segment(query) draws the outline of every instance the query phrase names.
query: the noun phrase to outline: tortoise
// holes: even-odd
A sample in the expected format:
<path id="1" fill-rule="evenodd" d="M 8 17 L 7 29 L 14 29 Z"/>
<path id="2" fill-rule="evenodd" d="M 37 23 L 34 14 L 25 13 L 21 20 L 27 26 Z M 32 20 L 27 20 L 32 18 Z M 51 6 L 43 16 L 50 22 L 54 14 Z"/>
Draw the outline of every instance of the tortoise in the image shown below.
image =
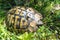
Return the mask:
<path id="1" fill-rule="evenodd" d="M 40 13 L 36 10 L 30 7 L 17 6 L 16 6 L 12 8 L 7 12 L 6 17 L 6 21 L 7 29 L 11 30 L 11 31 L 15 30 L 13 31 L 19 32 L 24 31 L 24 32 L 28 31 L 31 32 L 35 32 L 38 28 L 39 26 L 43 24 L 42 20 L 40 19 L 43 19 L 42 14 Z"/>

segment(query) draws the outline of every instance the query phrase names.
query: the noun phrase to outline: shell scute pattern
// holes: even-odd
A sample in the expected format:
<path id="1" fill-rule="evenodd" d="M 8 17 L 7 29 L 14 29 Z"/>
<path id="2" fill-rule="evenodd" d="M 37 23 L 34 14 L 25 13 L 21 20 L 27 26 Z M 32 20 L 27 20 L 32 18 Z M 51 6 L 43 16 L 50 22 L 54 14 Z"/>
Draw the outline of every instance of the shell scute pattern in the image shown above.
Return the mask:
<path id="1" fill-rule="evenodd" d="M 37 24 L 38 25 L 40 25 L 44 23 L 40 20 L 43 18 L 41 14 L 41 13 L 38 12 L 32 8 L 27 7 L 23 7 L 17 6 L 13 8 L 8 11 L 7 16 L 7 21 L 6 19 L 7 23 L 5 24 L 9 24 L 10 27 L 8 28 L 10 28 L 12 24 L 12 29 L 21 31 L 22 30 L 26 31 L 24 30 L 30 30 L 28 31 L 33 32 L 37 30 L 38 28 Z"/>

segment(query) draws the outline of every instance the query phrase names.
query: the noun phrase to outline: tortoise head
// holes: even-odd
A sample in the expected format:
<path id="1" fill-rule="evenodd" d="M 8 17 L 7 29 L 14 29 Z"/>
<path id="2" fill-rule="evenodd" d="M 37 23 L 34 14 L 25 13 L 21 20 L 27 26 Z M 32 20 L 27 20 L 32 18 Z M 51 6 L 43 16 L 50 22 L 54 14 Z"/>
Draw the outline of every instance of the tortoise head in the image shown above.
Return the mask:
<path id="1" fill-rule="evenodd" d="M 37 24 L 38 25 L 42 25 L 43 24 L 42 20 L 43 18 L 41 14 L 42 13 L 40 13 L 37 11 L 31 8 L 29 8 L 27 9 L 28 15 L 27 16 L 34 20 Z"/>
<path id="2" fill-rule="evenodd" d="M 35 14 L 35 18 L 34 18 L 37 24 L 38 25 L 42 25 L 43 24 L 42 20 L 43 18 L 41 14 Z"/>

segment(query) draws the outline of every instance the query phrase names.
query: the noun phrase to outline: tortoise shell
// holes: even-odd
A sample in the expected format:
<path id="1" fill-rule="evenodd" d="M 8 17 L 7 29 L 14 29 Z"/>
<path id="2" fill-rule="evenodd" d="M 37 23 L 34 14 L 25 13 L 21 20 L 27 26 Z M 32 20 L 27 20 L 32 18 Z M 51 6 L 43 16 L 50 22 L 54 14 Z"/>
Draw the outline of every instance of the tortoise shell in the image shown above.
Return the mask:
<path id="1" fill-rule="evenodd" d="M 38 26 L 43 24 L 44 23 L 40 20 L 43 18 L 41 14 L 41 13 L 38 12 L 34 9 L 29 7 L 25 7 L 17 6 L 13 8 L 8 11 L 6 18 L 6 24 L 8 29 L 11 30 L 22 32 L 20 31 L 26 31 L 35 32 L 38 28 Z"/>

